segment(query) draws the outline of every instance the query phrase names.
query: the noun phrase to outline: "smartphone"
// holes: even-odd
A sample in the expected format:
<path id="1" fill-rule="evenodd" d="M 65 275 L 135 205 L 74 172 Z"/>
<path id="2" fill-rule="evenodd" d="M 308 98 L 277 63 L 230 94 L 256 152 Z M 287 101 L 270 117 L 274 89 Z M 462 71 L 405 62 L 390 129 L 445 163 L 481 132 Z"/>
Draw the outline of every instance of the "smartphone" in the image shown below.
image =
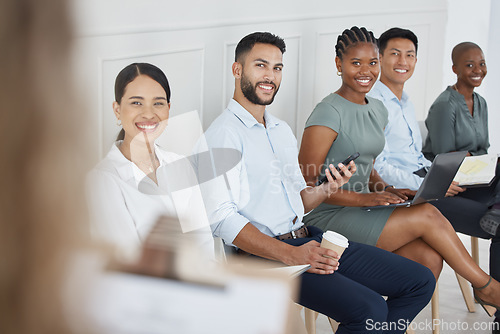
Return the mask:
<path id="1" fill-rule="evenodd" d="M 351 155 L 343 161 L 341 163 L 345 166 L 347 166 L 350 162 L 354 160 L 360 156 L 359 152 L 357 152 Z M 328 181 L 326 175 L 324 175 L 317 181 L 316 186 L 318 186 L 322 184 L 323 183 Z M 341 171 L 338 166 L 334 167 L 341 173 Z M 332 175 L 332 176 L 334 179 L 336 178 Z"/>

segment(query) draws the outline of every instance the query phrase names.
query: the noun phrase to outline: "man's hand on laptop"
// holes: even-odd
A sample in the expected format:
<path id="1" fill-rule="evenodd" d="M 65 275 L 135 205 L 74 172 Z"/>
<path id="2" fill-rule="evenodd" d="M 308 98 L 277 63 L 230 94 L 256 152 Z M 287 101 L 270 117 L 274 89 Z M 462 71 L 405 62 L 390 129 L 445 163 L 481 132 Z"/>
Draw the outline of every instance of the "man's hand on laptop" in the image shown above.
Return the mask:
<path id="1" fill-rule="evenodd" d="M 338 269 L 339 264 L 338 260 L 339 258 L 337 252 L 324 248 L 320 247 L 320 243 L 316 241 L 311 241 L 300 246 L 294 247 L 293 248 L 290 253 L 290 257 L 286 264 L 291 265 L 311 264 L 311 268 L 307 272 L 319 274 L 331 274 Z"/>
<path id="2" fill-rule="evenodd" d="M 451 197 L 456 195 L 460 193 L 465 191 L 465 188 L 460 187 L 458 186 L 458 182 L 454 181 L 453 181 L 450 186 L 445 196 L 447 197 Z"/>

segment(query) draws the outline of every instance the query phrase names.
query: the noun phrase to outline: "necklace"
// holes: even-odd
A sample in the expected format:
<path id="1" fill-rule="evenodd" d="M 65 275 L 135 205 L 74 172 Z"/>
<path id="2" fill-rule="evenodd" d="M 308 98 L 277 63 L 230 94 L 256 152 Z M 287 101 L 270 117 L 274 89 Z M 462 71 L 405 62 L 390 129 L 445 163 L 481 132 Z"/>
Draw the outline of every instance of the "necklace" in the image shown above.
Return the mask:
<path id="1" fill-rule="evenodd" d="M 147 173 L 152 173 L 156 170 L 160 163 L 155 160 L 154 161 L 153 159 L 152 164 L 147 162 L 138 162 L 140 161 L 135 162 L 139 167 L 142 170 L 146 170 L 149 172 Z"/>
<path id="2" fill-rule="evenodd" d="M 456 84 L 455 84 L 451 87 L 458 92 L 458 90 L 456 86 Z"/>

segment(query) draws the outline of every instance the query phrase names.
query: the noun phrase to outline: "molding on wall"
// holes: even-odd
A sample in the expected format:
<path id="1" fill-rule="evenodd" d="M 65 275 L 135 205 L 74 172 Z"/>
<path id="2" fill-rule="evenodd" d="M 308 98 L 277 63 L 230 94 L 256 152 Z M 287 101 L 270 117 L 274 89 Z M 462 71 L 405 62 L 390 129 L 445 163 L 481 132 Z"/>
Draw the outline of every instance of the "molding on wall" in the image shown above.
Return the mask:
<path id="1" fill-rule="evenodd" d="M 339 18 L 344 18 L 365 16 L 388 15 L 394 15 L 411 13 L 412 14 L 420 14 L 442 12 L 447 12 L 446 7 L 437 7 L 435 8 L 409 8 L 405 10 L 383 10 L 367 12 L 354 11 L 348 12 L 340 12 L 333 14 L 296 15 L 285 17 L 269 17 L 250 19 L 229 19 L 217 21 L 212 20 L 196 23 L 189 23 L 181 24 L 177 23 L 171 24 L 155 24 L 132 27 L 128 26 L 124 27 L 110 28 L 103 30 L 82 29 L 80 32 L 76 26 L 76 36 L 80 38 L 85 38 L 109 36 L 135 34 L 154 33 L 174 31 L 182 31 L 204 29 L 211 29 L 235 26 L 252 25 L 262 24 L 271 22 L 274 23 L 282 23 L 296 21 L 321 20 Z"/>
<path id="2" fill-rule="evenodd" d="M 301 70 L 303 67 L 299 64 L 302 64 L 303 46 L 303 35 L 297 35 L 298 43 L 298 59 L 297 57 L 298 63 L 297 76 L 296 81 L 297 79 L 297 89 L 295 101 L 295 114 L 294 116 L 295 122 L 294 126 L 292 130 L 296 137 L 299 127 L 300 114 L 299 109 L 301 105 L 301 100 L 302 94 L 299 93 L 302 91 L 302 83 L 303 83 Z"/>
<path id="3" fill-rule="evenodd" d="M 311 94 L 312 99 L 311 112 L 316 105 L 320 101 L 314 101 L 314 97 L 317 92 L 317 81 L 318 61 L 318 57 L 320 44 L 320 40 L 322 36 L 327 36 L 331 35 L 338 36 L 342 33 L 342 30 L 330 30 L 326 31 L 317 31 L 315 35 L 314 46 L 315 50 L 314 55 L 315 53 L 314 61 L 312 69 L 313 69 L 313 79 L 312 96 Z M 333 63 L 335 58 L 335 53 L 333 54 Z M 334 45 L 333 49 L 334 53 L 335 51 Z M 335 64 L 334 67 L 335 70 Z"/>
<path id="4" fill-rule="evenodd" d="M 233 45 L 237 45 L 238 41 L 233 41 L 229 42 L 225 41 L 223 47 L 223 58 L 222 81 L 222 98 L 221 105 L 223 109 L 222 108 L 223 111 L 226 107 L 230 97 L 228 96 L 227 95 L 228 83 L 226 79 L 230 70 L 232 73 L 232 68 L 231 70 L 228 66 L 229 62 L 229 58 L 227 57 L 229 49 L 233 47 Z"/>
<path id="5" fill-rule="evenodd" d="M 301 73 L 300 71 L 302 62 L 302 43 L 304 36 L 301 34 L 297 34 L 293 35 L 282 37 L 286 40 L 293 40 L 293 39 L 297 40 L 298 47 L 297 52 L 297 76 L 295 79 L 297 84 L 295 93 L 294 114 L 293 116 L 294 122 L 293 126 L 289 124 L 295 136 L 297 132 L 298 128 L 299 113 L 300 99 L 302 86 Z"/>
<path id="6" fill-rule="evenodd" d="M 99 57 L 98 60 L 98 81 L 97 85 L 98 89 L 97 101 L 98 99 L 97 111 L 98 129 L 97 133 L 98 141 L 97 140 L 98 146 L 98 153 L 99 159 L 103 159 L 101 158 L 104 157 L 104 150 L 103 146 L 104 136 L 104 120 L 103 107 L 104 99 L 103 94 L 104 96 L 103 89 L 103 64 L 106 59 Z"/>
<path id="7" fill-rule="evenodd" d="M 159 51 L 144 53 L 132 53 L 125 55 L 118 56 L 112 57 L 113 56 L 107 57 L 102 57 L 98 59 L 102 62 L 107 61 L 121 60 L 133 58 L 141 58 L 159 56 L 169 54 L 183 53 L 187 52 L 198 51 L 202 51 L 203 54 L 205 50 L 205 46 L 196 46 L 198 47 L 193 46 L 188 48 L 176 49 L 168 51 Z"/>
<path id="8" fill-rule="evenodd" d="M 206 70 L 205 66 L 205 62 L 206 46 L 199 50 L 201 50 L 201 67 L 202 73 L 200 77 L 200 107 L 198 111 L 197 109 L 199 119 L 201 123 L 202 124 L 203 124 L 204 118 L 204 107 L 205 103 L 204 99 L 205 85 L 204 85 Z"/>
<path id="9" fill-rule="evenodd" d="M 425 85 L 424 89 L 422 89 L 423 93 L 423 109 L 418 110 L 418 108 L 415 108 L 415 114 L 417 121 L 421 121 L 425 120 L 428 110 L 430 106 L 427 106 L 427 102 L 429 98 L 429 92 L 428 85 Z M 425 76 L 424 79 L 427 79 L 432 68 L 431 63 L 431 59 L 428 51 L 424 57 L 426 67 L 420 70 L 423 74 Z M 427 28 L 427 33 L 426 40 L 431 41 L 432 28 L 433 22 L 427 23 L 421 23 L 413 24 L 412 27 L 423 27 Z M 423 58 L 421 55 L 422 53 L 417 50 L 417 59 L 420 57 L 421 59 Z M 421 36 L 419 39 L 419 46 L 421 46 L 421 42 L 422 38 Z M 419 65 L 417 60 L 417 67 Z M 430 45 L 428 45 L 430 51 Z M 422 62 L 420 60 L 420 65 Z M 423 81 L 426 82 L 426 80 Z"/>

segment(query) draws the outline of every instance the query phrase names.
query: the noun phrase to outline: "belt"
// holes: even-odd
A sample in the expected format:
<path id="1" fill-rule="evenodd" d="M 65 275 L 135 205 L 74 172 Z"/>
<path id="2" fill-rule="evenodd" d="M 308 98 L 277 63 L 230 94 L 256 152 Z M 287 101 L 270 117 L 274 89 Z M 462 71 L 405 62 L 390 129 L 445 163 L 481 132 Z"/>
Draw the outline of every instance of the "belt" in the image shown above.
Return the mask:
<path id="1" fill-rule="evenodd" d="M 281 241 L 290 239 L 294 239 L 307 237 L 310 235 L 306 226 L 304 226 L 296 230 L 294 230 L 288 233 L 276 236 L 274 238 Z M 242 255 L 249 255 L 251 254 L 239 248 L 236 251 L 237 254 Z M 296 215 L 292 222 L 295 224 L 297 219 Z"/>
<path id="2" fill-rule="evenodd" d="M 309 233 L 306 226 L 303 226 L 303 227 L 294 231 L 292 231 L 288 233 L 276 236 L 274 237 L 279 240 L 284 240 L 300 238 L 304 238 L 308 236 L 310 234 Z"/>
<path id="3" fill-rule="evenodd" d="M 309 236 L 309 234 L 308 230 L 306 226 L 303 226 L 303 227 L 294 231 L 292 231 L 288 233 L 276 236 L 274 238 L 281 241 L 291 239 L 303 238 Z M 242 255 L 251 255 L 251 254 L 239 248 L 236 251 L 237 254 Z"/>

